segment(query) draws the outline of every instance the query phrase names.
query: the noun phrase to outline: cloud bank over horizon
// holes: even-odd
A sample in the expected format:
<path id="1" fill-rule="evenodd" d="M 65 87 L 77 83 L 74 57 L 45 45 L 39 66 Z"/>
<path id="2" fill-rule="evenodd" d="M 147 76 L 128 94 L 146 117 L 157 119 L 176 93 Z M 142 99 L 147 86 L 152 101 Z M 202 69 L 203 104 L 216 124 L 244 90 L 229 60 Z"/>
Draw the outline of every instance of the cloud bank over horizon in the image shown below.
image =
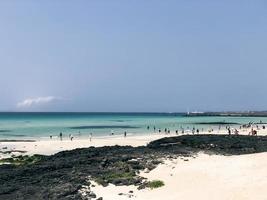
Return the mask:
<path id="1" fill-rule="evenodd" d="M 63 98 L 59 97 L 51 96 L 48 96 L 44 97 L 40 97 L 32 98 L 28 98 L 22 101 L 17 103 L 17 108 L 30 108 L 34 106 L 36 106 L 48 104 L 58 100 L 60 100 Z"/>

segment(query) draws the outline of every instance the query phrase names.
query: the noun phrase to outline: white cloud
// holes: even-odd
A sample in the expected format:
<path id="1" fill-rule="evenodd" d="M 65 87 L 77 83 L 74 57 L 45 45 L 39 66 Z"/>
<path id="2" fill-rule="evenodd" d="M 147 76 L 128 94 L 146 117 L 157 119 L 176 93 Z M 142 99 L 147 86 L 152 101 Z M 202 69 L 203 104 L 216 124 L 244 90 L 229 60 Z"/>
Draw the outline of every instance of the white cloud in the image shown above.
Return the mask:
<path id="1" fill-rule="evenodd" d="M 44 97 L 30 98 L 26 99 L 21 102 L 17 103 L 17 107 L 19 108 L 23 108 L 30 107 L 37 105 L 46 104 L 52 102 L 56 100 L 58 100 L 62 99 L 62 98 L 51 96 L 46 96 L 48 97 Z"/>

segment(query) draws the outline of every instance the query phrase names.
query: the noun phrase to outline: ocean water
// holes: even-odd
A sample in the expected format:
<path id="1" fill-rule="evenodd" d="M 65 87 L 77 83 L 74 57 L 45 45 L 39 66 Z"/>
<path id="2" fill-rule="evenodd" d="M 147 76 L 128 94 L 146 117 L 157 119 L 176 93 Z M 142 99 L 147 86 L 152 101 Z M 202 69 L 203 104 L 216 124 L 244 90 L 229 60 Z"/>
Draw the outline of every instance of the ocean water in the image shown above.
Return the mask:
<path id="1" fill-rule="evenodd" d="M 136 135 L 139 134 L 154 134 L 154 125 L 157 132 L 160 128 L 163 132 L 166 127 L 172 131 L 184 129 L 192 129 L 193 127 L 206 130 L 211 128 L 216 129 L 220 126 L 212 123 L 221 122 L 246 124 L 244 123 L 254 122 L 256 123 L 261 121 L 265 123 L 267 122 L 267 117 L 190 117 L 177 113 L 176 114 L 170 113 L 0 113 L 0 139 L 47 139 L 50 135 L 54 136 L 58 136 L 61 131 L 63 133 L 63 137 L 68 137 L 70 133 L 75 137 L 89 137 L 90 132 L 95 136 L 109 136 L 113 130 L 114 135 L 122 135 L 126 130 L 128 134 Z"/>

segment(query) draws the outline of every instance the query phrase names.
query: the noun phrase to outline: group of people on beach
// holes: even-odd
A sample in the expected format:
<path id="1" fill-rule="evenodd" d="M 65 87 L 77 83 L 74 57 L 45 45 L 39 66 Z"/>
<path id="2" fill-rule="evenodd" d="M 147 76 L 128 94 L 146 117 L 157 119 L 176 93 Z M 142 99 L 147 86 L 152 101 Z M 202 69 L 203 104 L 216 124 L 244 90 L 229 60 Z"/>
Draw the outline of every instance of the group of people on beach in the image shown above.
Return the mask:
<path id="1" fill-rule="evenodd" d="M 261 120 L 260 123 L 256 124 L 250 122 L 247 124 L 242 125 L 239 127 L 240 129 L 239 131 L 238 128 L 231 128 L 230 126 L 226 125 L 225 128 L 227 131 L 228 135 L 235 134 L 233 135 L 238 135 L 241 130 L 243 129 L 248 130 L 246 129 L 251 128 L 251 130 L 248 135 L 256 136 L 260 128 L 258 125 L 258 124 L 262 124 L 262 129 L 265 129 L 266 127 L 262 122 Z M 179 135 L 179 133 L 184 134 L 188 134 L 190 133 L 195 134 L 199 134 L 200 132 L 204 132 L 204 128 L 201 128 L 201 130 L 198 128 L 192 127 L 194 128 L 190 129 L 189 125 L 186 130 L 184 127 L 180 126 L 180 129 L 177 129 L 174 131 L 176 135 Z M 171 130 L 168 128 L 164 128 L 162 132 L 162 128 L 156 128 L 156 126 L 153 126 L 154 133 L 161 133 L 164 131 L 165 134 L 167 135 L 171 133 Z M 59 134 L 59 138 L 62 142 L 63 138 L 63 134 L 61 131 Z M 91 131 L 89 134 L 89 140 L 92 141 L 93 134 Z M 69 134 L 69 138 L 72 142 L 74 138 L 75 137 L 71 134 Z M 211 128 L 206 131 L 210 133 L 211 133 L 215 130 L 212 128 Z M 123 134 L 124 138 L 128 137 L 127 136 L 127 131 L 124 131 Z M 110 135 L 112 136 L 114 135 L 114 131 L 112 129 Z M 222 127 L 221 124 L 220 126 L 219 124 L 218 131 L 220 131 Z M 148 130 L 150 130 L 150 126 L 148 124 L 147 129 Z M 81 136 L 81 132 L 79 130 L 79 136 Z M 50 139 L 52 139 L 52 137 L 54 136 L 50 135 Z"/>
<path id="2" fill-rule="evenodd" d="M 249 133 L 248 134 L 248 135 L 257 136 L 257 134 L 260 129 L 259 125 L 257 124 L 255 124 L 251 122 L 247 123 L 249 124 L 245 124 L 241 126 L 240 125 L 240 130 L 243 129 L 248 130 L 246 129 L 250 129 Z M 230 126 L 226 126 L 226 128 L 228 132 L 228 133 L 230 136 L 233 132 L 236 136 L 237 135 L 239 134 L 239 130 L 237 128 L 233 129 L 232 130 Z M 262 122 L 261 120 L 259 124 L 263 124 L 262 127 L 263 130 L 267 128 L 266 127 Z"/>
<path id="3" fill-rule="evenodd" d="M 127 135 L 127 131 L 123 131 L 125 132 L 123 134 L 125 138 Z M 111 131 L 111 136 L 115 135 L 114 134 L 114 131 L 112 129 Z"/>
<path id="4" fill-rule="evenodd" d="M 59 138 L 62 142 L 63 138 L 63 134 L 61 131 L 59 134 Z M 72 141 L 74 138 L 75 137 L 71 134 L 69 134 L 69 139 Z M 52 137 L 54 136 L 50 135 L 50 139 L 54 138 Z M 79 131 L 79 133 L 80 133 L 80 132 Z"/>
<path id="5" fill-rule="evenodd" d="M 233 132 L 236 136 L 237 134 L 238 136 L 239 132 L 236 128 L 232 130 L 231 131 L 231 127 L 227 127 L 228 136 L 229 134 L 230 136 Z"/>
<path id="6" fill-rule="evenodd" d="M 62 142 L 63 138 L 63 134 L 61 131 L 59 134 L 59 138 Z M 91 131 L 89 134 L 89 140 L 92 141 L 93 134 Z M 69 134 L 69 138 L 72 142 L 74 138 L 75 137 L 71 134 Z M 127 132 L 125 130 L 123 134 L 124 136 L 125 138 L 127 136 Z M 111 131 L 111 135 L 114 135 L 114 131 L 112 129 Z M 54 136 L 50 135 L 50 139 L 54 138 L 52 137 Z M 80 130 L 79 132 L 79 136 L 81 136 Z"/>
<path id="7" fill-rule="evenodd" d="M 199 134 L 200 132 L 200 130 L 195 128 L 194 126 L 192 130 L 191 131 L 189 127 L 188 126 L 186 130 L 182 127 L 180 127 L 180 130 L 181 134 L 188 133 L 192 132 L 190 133 L 194 134 L 196 134 L 194 133 Z M 156 129 L 155 125 L 153 128 L 154 128 L 154 133 L 159 132 L 157 133 L 162 133 L 161 128 Z M 164 133 L 166 134 L 170 134 L 171 132 L 172 131 L 168 128 L 164 128 Z M 176 136 L 177 135 L 179 134 L 179 130 L 177 128 L 175 131 Z M 147 126 L 148 131 L 149 130 L 149 126 Z M 201 130 L 204 131 L 204 129 Z"/>

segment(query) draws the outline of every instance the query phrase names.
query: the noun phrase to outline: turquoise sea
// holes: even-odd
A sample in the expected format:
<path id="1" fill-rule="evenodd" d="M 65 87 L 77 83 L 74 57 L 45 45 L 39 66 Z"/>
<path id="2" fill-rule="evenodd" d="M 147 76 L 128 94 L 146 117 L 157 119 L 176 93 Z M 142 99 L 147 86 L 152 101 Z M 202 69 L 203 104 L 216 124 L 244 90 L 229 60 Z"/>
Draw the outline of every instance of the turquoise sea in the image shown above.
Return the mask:
<path id="1" fill-rule="evenodd" d="M 217 124 L 211 124 L 216 122 L 237 123 L 236 126 L 240 126 L 237 124 L 243 124 L 251 122 L 257 122 L 261 121 L 265 123 L 267 122 L 267 117 L 189 117 L 182 113 L 17 113 L 11 112 L 13 113 L 0 113 L 0 139 L 47 139 L 51 135 L 58 136 L 61 131 L 66 138 L 70 134 L 81 137 L 89 137 L 90 132 L 95 136 L 108 136 L 113 131 L 115 135 L 121 135 L 125 130 L 129 134 L 150 134 L 154 133 L 154 125 L 156 129 L 156 133 L 160 129 L 163 131 L 166 127 L 172 131 L 184 129 L 192 129 L 193 127 L 206 130 L 211 128 L 215 129 L 219 128 Z"/>

